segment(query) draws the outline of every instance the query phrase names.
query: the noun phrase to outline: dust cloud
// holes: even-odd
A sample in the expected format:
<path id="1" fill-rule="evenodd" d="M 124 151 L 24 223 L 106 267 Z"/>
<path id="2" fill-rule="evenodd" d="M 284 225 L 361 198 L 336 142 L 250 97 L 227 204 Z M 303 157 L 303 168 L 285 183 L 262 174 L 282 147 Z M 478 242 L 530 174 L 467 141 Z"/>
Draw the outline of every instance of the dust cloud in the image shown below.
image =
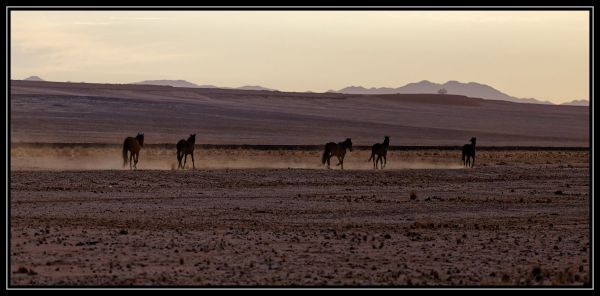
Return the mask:
<path id="1" fill-rule="evenodd" d="M 112 170 L 129 169 L 129 162 L 124 166 L 120 148 L 98 147 L 62 147 L 58 148 L 40 147 L 20 147 L 11 149 L 11 170 Z M 321 151 L 275 150 L 229 149 L 198 149 L 194 152 L 196 169 L 326 169 L 321 163 Z M 389 151 L 385 169 L 458 169 L 462 167 L 456 155 L 448 154 L 443 155 L 434 153 L 430 155 L 411 152 L 395 152 Z M 176 170 L 178 165 L 175 151 L 169 149 L 153 147 L 141 150 L 137 168 L 144 170 Z M 351 170 L 373 170 L 373 162 L 368 160 L 370 153 L 366 151 L 356 151 L 348 152 L 344 161 L 344 169 Z M 339 169 L 337 157 L 331 157 L 331 169 Z M 192 160 L 189 154 L 186 163 L 186 169 L 192 169 Z"/>

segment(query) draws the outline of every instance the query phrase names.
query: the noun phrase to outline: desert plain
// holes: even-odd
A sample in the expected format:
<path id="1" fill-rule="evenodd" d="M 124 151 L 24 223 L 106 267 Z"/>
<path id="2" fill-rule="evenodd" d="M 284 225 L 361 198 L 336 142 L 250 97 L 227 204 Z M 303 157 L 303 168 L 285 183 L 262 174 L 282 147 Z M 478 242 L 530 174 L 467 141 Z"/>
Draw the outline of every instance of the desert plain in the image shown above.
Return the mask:
<path id="1" fill-rule="evenodd" d="M 590 286 L 591 249 L 590 168 L 588 108 L 567 106 L 540 106 L 449 96 L 352 96 L 169 88 L 11 82 L 11 123 L 9 229 L 10 286 L 326 286 L 330 287 L 373 286 L 381 287 L 438 286 Z M 343 171 L 335 165 L 329 170 L 322 165 L 320 144 L 352 137 L 356 147 L 347 153 Z M 120 146 L 125 136 L 135 136 L 136 132 L 145 132 L 147 144 L 142 148 L 137 170 L 124 169 Z M 177 169 L 174 143 L 194 132 L 200 139 L 195 152 L 195 170 L 188 157 L 185 171 Z M 373 170 L 368 147 L 388 134 L 392 144 L 384 170 Z M 473 135 L 481 143 L 474 168 L 463 168 L 459 148 Z M 244 148 L 233 144 L 256 145 Z"/>

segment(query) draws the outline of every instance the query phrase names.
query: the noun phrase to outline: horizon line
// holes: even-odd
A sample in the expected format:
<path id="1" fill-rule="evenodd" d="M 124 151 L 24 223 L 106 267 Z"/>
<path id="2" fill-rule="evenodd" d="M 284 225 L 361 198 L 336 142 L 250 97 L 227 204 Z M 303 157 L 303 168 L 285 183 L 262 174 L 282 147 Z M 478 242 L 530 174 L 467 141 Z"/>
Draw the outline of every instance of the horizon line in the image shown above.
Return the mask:
<path id="1" fill-rule="evenodd" d="M 346 94 L 338 92 L 342 89 L 352 87 L 359 87 L 367 90 L 374 89 L 390 88 L 395 89 L 403 87 L 412 84 L 426 82 L 443 85 L 450 82 L 456 82 L 464 84 L 468 84 L 473 83 L 490 87 L 499 92 L 511 97 L 512 96 L 503 92 L 488 84 L 474 81 L 463 82 L 458 80 L 449 80 L 443 83 L 436 82 L 426 79 L 415 82 L 409 82 L 403 85 L 397 87 L 389 86 L 370 87 L 361 85 L 349 85 L 337 90 L 331 88 L 325 91 L 319 91 L 307 90 L 301 91 L 285 90 L 263 86 L 258 84 L 247 84 L 240 86 L 219 86 L 211 84 L 198 84 L 195 82 L 183 79 L 149 79 L 133 82 L 98 82 L 76 81 L 57 81 L 45 80 L 39 76 L 34 75 L 21 79 L 15 79 L 11 78 L 10 80 L 22 81 L 41 82 L 72 83 L 108 84 L 127 85 L 144 85 L 167 86 L 182 88 L 187 88 L 178 86 L 149 84 L 136 84 L 147 81 L 180 81 L 194 84 L 199 87 L 186 87 L 189 88 L 208 88 L 203 86 L 212 86 L 209 88 L 226 89 L 238 89 L 244 87 L 258 87 L 265 88 L 265 91 L 292 92 L 307 93 L 335 93 Z M 532 99 L 537 101 L 541 104 L 562 105 L 577 101 L 586 101 L 589 105 L 590 99 L 574 99 L 568 100 L 562 103 L 555 103 L 548 100 L 533 98 L 522 98 L 514 97 L 518 99 Z M 41 81 L 35 80 L 25 80 L 32 77 L 36 77 L 42 79 Z M 480 98 L 487 100 L 498 100 L 496 99 L 490 99 Z M 526 102 L 514 102 L 517 103 L 528 103 Z M 530 103 L 534 105 L 539 103 Z M 362 94 L 366 96 L 370 94 Z M 457 96 L 461 94 L 453 94 Z"/>

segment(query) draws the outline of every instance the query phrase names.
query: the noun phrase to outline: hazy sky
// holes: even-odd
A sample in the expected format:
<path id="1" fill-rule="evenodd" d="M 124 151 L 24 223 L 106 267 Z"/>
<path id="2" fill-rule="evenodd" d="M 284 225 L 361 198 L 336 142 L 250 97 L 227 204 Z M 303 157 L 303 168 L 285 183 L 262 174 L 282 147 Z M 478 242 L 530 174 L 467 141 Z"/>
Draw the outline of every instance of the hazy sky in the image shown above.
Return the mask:
<path id="1" fill-rule="evenodd" d="M 34 75 L 53 81 L 126 83 L 144 80 L 167 79 L 183 79 L 194 83 L 234 87 L 246 85 L 259 85 L 284 91 L 312 91 L 319 92 L 351 86 L 380 87 L 396 87 L 423 80 L 443 83 L 449 80 L 485 83 L 515 97 L 530 97 L 560 103 L 576 99 L 588 99 L 589 75 L 589 12 L 563 11 L 463 11 L 171 11 L 65 11 L 61 12 L 29 11 L 12 11 L 11 16 L 11 79 L 22 79 Z"/>

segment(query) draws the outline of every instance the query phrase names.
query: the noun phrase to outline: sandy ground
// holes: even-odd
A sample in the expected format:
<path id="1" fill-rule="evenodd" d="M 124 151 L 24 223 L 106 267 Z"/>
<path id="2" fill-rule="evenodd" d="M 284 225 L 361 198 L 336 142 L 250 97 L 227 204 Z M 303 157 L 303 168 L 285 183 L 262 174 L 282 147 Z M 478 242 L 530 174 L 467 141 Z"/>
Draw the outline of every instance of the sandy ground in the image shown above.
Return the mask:
<path id="1" fill-rule="evenodd" d="M 277 285 L 377 286 L 400 285 L 584 285 L 590 281 L 589 174 L 589 152 L 540 151 L 536 152 L 511 151 L 481 152 L 475 169 L 462 169 L 457 164 L 457 153 L 450 151 L 410 151 L 390 153 L 387 170 L 371 170 L 366 150 L 348 154 L 345 170 L 325 170 L 319 164 L 319 151 L 239 151 L 222 155 L 223 151 L 203 151 L 196 159 L 197 170 L 172 171 L 169 151 L 147 151 L 140 156 L 139 171 L 122 170 L 118 151 L 95 151 L 84 157 L 76 153 L 64 156 L 60 150 L 45 163 L 31 151 L 11 151 L 10 248 L 10 284 L 15 285 Z M 68 170 L 56 170 L 61 165 Z"/>

